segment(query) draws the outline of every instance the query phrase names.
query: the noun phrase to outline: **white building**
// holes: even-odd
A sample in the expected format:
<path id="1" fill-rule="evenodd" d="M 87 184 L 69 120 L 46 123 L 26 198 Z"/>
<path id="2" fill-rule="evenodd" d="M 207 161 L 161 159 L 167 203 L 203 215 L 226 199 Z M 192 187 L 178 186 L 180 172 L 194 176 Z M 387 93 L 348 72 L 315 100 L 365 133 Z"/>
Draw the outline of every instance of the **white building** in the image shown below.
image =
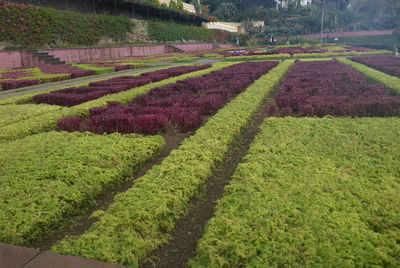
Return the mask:
<path id="1" fill-rule="evenodd" d="M 287 8 L 290 2 L 298 3 L 302 6 L 310 5 L 312 4 L 312 0 L 276 0 L 276 5 L 278 10 L 279 7 L 286 8 Z"/>
<path id="2" fill-rule="evenodd" d="M 196 11 L 194 5 L 185 3 L 183 3 L 183 8 L 184 10 L 189 12 L 192 13 L 196 13 Z M 161 4 L 165 4 L 163 5 L 169 6 L 169 5 L 171 1 L 171 0 L 159 0 L 160 5 Z M 177 2 L 177 0 L 172 0 L 172 1 Z"/>

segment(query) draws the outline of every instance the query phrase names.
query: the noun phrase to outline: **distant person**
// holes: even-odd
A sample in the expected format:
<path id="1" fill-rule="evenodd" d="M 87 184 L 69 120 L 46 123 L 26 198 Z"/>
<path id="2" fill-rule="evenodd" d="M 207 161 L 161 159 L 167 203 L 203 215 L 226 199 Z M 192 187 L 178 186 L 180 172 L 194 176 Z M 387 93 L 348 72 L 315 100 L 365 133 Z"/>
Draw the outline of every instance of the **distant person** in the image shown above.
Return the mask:
<path id="1" fill-rule="evenodd" d="M 296 37 L 296 41 L 297 45 L 300 45 L 300 35 L 297 35 Z"/>
<path id="2" fill-rule="evenodd" d="M 290 45 L 290 37 L 288 37 L 286 41 L 286 45 Z"/>
<path id="3" fill-rule="evenodd" d="M 277 45 L 277 41 L 276 37 L 273 37 L 273 46 L 276 46 Z"/>
<path id="4" fill-rule="evenodd" d="M 240 43 L 240 38 L 238 37 L 236 37 L 236 43 L 239 47 Z"/>
<path id="5" fill-rule="evenodd" d="M 269 41 L 269 45 L 272 46 L 273 46 L 273 36 L 270 36 Z"/>
<path id="6" fill-rule="evenodd" d="M 399 55 L 399 53 L 397 45 L 395 45 L 394 48 L 394 55 L 397 56 Z"/>

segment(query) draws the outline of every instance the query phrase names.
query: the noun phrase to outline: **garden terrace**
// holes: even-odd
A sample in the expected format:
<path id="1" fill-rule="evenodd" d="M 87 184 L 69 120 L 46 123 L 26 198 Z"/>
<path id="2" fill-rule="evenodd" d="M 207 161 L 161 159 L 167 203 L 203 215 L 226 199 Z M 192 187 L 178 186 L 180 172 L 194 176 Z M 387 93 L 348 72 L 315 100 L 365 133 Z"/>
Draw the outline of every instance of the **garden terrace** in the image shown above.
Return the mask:
<path id="1" fill-rule="evenodd" d="M 370 56 L 366 57 L 354 57 L 350 58 L 351 60 L 368 66 L 383 72 L 387 74 L 395 76 L 400 78 L 400 59 L 399 57 L 389 56 Z"/>
<path id="2" fill-rule="evenodd" d="M 219 267 L 364 267 L 372 266 L 385 267 L 400 267 L 399 225 L 400 209 L 400 166 L 397 162 L 400 158 L 400 145 L 398 137 L 400 130 L 400 118 L 271 118 L 264 121 L 261 133 L 257 136 L 242 164 L 238 166 L 230 185 L 226 187 L 224 197 L 218 202 L 214 218 L 208 223 L 205 233 L 198 245 L 197 256 L 189 265 L 194 268 Z"/>
<path id="3" fill-rule="evenodd" d="M 252 83 L 278 64 L 278 62 L 255 62 L 251 63 L 241 63 L 209 74 L 202 77 L 191 78 L 169 85 L 155 89 L 144 95 L 137 97 L 128 105 L 123 105 L 115 102 L 109 103 L 108 107 L 93 108 L 89 112 L 89 118 L 79 117 L 64 118 L 58 121 L 58 129 L 65 131 L 88 131 L 101 134 L 114 132 L 125 133 L 134 133 L 153 134 L 167 131 L 171 129 L 186 132 L 197 129 L 203 123 L 203 117 L 212 115 L 238 94 L 245 90 Z"/>
<path id="4" fill-rule="evenodd" d="M 68 107 L 73 106 L 92 100 L 97 99 L 103 96 L 116 93 L 149 84 L 155 82 L 193 72 L 209 68 L 212 66 L 210 65 L 203 65 L 201 66 L 184 66 L 144 73 L 140 76 L 123 76 L 110 79 L 103 81 L 90 83 L 88 86 L 76 87 L 72 87 L 34 96 L 33 98 L 36 103 L 44 103 L 53 105 L 66 106 Z"/>
<path id="5" fill-rule="evenodd" d="M 400 116 L 400 97 L 390 96 L 390 89 L 380 84 L 369 83 L 366 78 L 354 69 L 339 62 L 333 61 L 328 64 L 322 61 L 308 61 L 306 62 L 297 62 L 280 87 L 276 100 L 276 104 L 269 107 L 271 115 L 296 116 L 314 116 L 321 117 L 326 115 L 339 116 L 366 117 L 381 116 L 379 117 Z"/>

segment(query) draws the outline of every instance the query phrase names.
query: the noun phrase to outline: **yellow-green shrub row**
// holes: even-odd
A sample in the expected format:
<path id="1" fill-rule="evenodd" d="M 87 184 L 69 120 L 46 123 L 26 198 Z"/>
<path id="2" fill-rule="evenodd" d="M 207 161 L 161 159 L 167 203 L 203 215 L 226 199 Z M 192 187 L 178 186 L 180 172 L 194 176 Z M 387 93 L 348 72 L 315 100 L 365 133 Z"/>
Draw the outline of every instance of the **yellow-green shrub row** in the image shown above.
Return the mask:
<path id="1" fill-rule="evenodd" d="M 180 147 L 172 152 L 160 165 L 155 166 L 145 175 L 137 180 L 132 188 L 116 197 L 115 201 L 108 210 L 94 213 L 99 219 L 84 235 L 68 238 L 54 247 L 52 250 L 63 254 L 79 256 L 138 267 L 141 262 L 147 255 L 170 238 L 169 233 L 174 229 L 176 221 L 186 212 L 191 199 L 199 193 L 200 189 L 210 177 L 215 166 L 223 160 L 231 144 L 248 124 L 255 113 L 293 64 L 295 61 L 286 61 L 280 64 L 258 80 L 244 92 L 240 94 L 214 116 L 192 136 L 186 139 Z"/>
<path id="2" fill-rule="evenodd" d="M 47 132 L 0 145 L 0 231 L 0 242 L 29 246 L 50 232 L 65 224 L 65 220 L 72 215 L 82 214 L 89 207 L 93 205 L 97 197 L 107 189 L 117 185 L 126 180 L 145 162 L 155 156 L 165 145 L 164 139 L 160 136 L 143 137 L 138 135 L 122 135 L 118 134 L 104 135 L 98 135 L 87 133 Z"/>
<path id="3" fill-rule="evenodd" d="M 198 244 L 197 257 L 190 263 L 192 268 L 209 267 L 400 267 L 400 167 L 399 163 L 400 155 L 400 118 L 365 118 L 359 119 L 345 118 L 271 118 L 264 122 L 261 133 L 257 136 L 242 164 L 239 165 L 230 184 L 226 187 L 224 196 L 218 203 L 215 215 L 207 225 L 205 233 Z"/>
<path id="4" fill-rule="evenodd" d="M 343 58 L 338 58 L 337 60 L 343 63 L 352 67 L 362 74 L 368 78 L 385 85 L 386 86 L 392 89 L 392 92 L 396 95 L 400 95 L 400 78 L 386 74 L 380 71 L 374 69 L 362 64 Z"/>
<path id="5" fill-rule="evenodd" d="M 87 115 L 89 110 L 94 107 L 106 106 L 108 101 L 118 101 L 122 103 L 127 103 L 131 101 L 136 97 L 144 94 L 155 88 L 169 84 L 174 83 L 179 80 L 183 80 L 192 77 L 196 77 L 204 75 L 214 71 L 219 70 L 234 64 L 235 63 L 216 63 L 210 68 L 199 71 L 186 74 L 176 77 L 149 84 L 144 86 L 125 91 L 115 94 L 107 95 L 101 98 L 68 108 L 61 108 L 60 110 L 50 113 L 45 114 L 25 120 L 21 122 L 0 128 L 0 143 L 5 141 L 12 140 L 30 135 L 52 130 L 56 129 L 56 121 L 65 117 Z"/>
<path id="6" fill-rule="evenodd" d="M 42 104 L 38 105 L 34 104 L 25 104 L 23 105 L 0 105 L 0 128 L 4 126 L 19 122 L 35 116 L 37 116 L 46 113 L 55 111 L 61 109 L 61 107 L 57 106 Z"/>

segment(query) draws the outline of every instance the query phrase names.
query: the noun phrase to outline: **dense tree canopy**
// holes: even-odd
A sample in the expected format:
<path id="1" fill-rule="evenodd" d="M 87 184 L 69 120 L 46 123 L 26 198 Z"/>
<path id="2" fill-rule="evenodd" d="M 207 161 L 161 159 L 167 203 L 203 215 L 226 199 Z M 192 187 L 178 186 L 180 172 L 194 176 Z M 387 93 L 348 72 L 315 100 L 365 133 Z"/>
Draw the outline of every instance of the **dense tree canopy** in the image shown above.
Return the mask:
<path id="1" fill-rule="evenodd" d="M 391 29 L 397 27 L 400 35 L 400 0 L 314 0 L 312 6 L 299 6 L 299 0 L 292 0 L 287 8 L 282 8 L 276 9 L 276 0 L 205 0 L 201 2 L 208 6 L 208 12 L 223 21 L 233 21 L 240 22 L 252 20 L 264 20 L 266 23 L 266 32 L 284 33 L 312 33 L 320 31 L 321 9 L 325 9 L 325 30 L 329 31 L 367 30 L 376 29 Z"/>

